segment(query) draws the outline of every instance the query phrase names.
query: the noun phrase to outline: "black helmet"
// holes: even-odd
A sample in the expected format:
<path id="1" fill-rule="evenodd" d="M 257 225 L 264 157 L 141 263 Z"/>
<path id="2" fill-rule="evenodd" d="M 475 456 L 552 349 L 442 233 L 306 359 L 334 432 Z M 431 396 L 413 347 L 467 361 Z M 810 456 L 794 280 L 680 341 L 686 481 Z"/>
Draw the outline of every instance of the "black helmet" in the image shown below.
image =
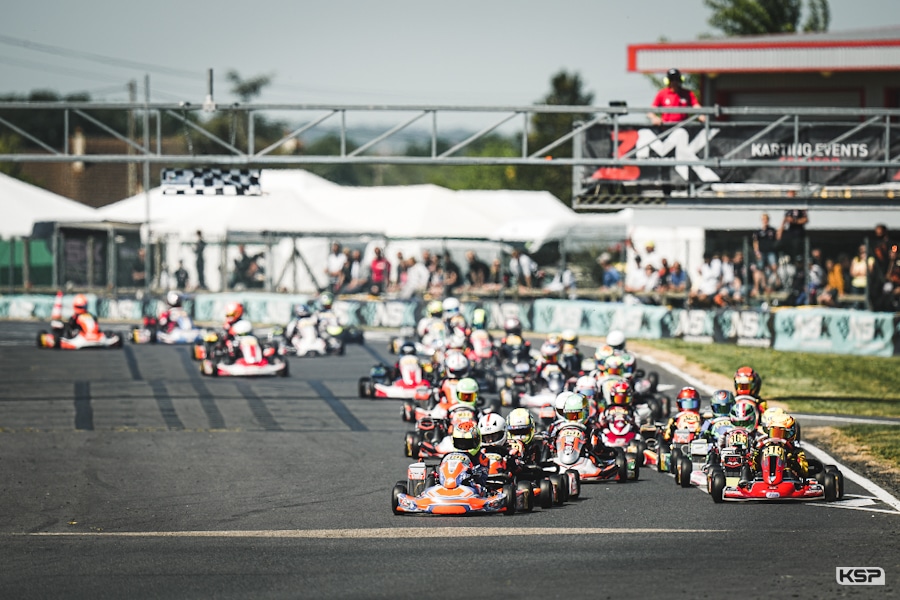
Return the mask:
<path id="1" fill-rule="evenodd" d="M 668 69 L 666 76 L 666 81 L 667 85 L 672 82 L 676 82 L 683 83 L 683 77 L 679 69 L 675 68 Z"/>

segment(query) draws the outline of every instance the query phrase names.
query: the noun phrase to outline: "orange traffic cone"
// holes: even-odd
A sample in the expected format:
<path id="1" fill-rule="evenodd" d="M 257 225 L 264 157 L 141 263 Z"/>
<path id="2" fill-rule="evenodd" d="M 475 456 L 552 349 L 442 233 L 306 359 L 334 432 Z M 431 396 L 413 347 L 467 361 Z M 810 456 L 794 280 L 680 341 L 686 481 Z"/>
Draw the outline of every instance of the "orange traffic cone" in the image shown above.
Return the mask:
<path id="1" fill-rule="evenodd" d="M 63 329 L 62 314 L 62 308 L 63 292 L 58 290 L 55 300 L 51 315 L 51 326 L 55 329 Z"/>

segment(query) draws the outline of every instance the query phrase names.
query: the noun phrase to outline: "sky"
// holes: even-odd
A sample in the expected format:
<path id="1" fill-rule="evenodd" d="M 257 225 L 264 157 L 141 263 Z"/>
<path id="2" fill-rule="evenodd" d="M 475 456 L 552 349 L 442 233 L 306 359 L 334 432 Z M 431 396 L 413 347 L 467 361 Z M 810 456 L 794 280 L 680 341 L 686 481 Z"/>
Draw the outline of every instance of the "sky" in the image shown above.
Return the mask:
<path id="1" fill-rule="evenodd" d="M 426 0 L 274 0 L 197 2 L 166 0 L 143 2 L 96 0 L 32 0 L 7 2 L 0 23 L 0 94 L 24 94 L 39 88 L 63 93 L 88 92 L 94 100 L 127 101 L 127 81 L 142 83 L 149 74 L 151 102 L 202 102 L 207 92 L 207 71 L 213 68 L 215 100 L 219 102 L 235 102 L 225 75 L 231 69 L 246 78 L 269 74 L 273 82 L 255 102 L 297 104 L 406 105 L 410 104 L 516 106 L 535 104 L 549 93 L 551 76 L 563 70 L 581 77 L 586 92 L 594 93 L 594 105 L 605 105 L 611 100 L 625 100 L 631 106 L 648 106 L 656 90 L 644 76 L 626 71 L 626 49 L 629 44 L 657 42 L 662 36 L 672 41 L 690 41 L 705 33 L 716 33 L 706 22 L 711 13 L 701 0 L 461 0 L 439 3 Z M 831 0 L 831 32 L 900 24 L 900 3 L 895 0 Z"/>

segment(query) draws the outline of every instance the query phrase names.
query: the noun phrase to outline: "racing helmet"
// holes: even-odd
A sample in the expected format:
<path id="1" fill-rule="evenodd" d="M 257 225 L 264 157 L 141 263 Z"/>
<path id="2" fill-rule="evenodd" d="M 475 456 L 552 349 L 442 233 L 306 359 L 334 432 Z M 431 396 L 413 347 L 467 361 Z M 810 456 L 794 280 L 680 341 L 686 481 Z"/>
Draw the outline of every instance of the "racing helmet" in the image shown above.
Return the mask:
<path id="1" fill-rule="evenodd" d="M 637 369 L 635 356 L 624 351 L 620 356 L 621 360 L 622 360 L 623 376 L 629 380 L 629 381 L 634 379 Z"/>
<path id="2" fill-rule="evenodd" d="M 721 389 L 714 392 L 710 401 L 710 408 L 714 416 L 729 416 L 731 409 L 735 402 L 734 396 L 729 390 Z"/>
<path id="3" fill-rule="evenodd" d="M 74 314 L 78 315 L 83 314 L 87 311 L 88 302 L 86 296 L 83 294 L 77 294 L 73 300 L 73 308 Z"/>
<path id="4" fill-rule="evenodd" d="M 236 322 L 243 316 L 244 308 L 240 302 L 228 302 L 225 307 L 226 323 L 230 325 Z"/>
<path id="5" fill-rule="evenodd" d="M 759 418 L 759 412 L 757 406 L 752 400 L 746 399 L 742 399 L 736 401 L 731 410 L 730 417 L 732 424 L 738 427 L 753 431 L 757 427 Z"/>
<path id="6" fill-rule="evenodd" d="M 508 437 L 506 420 L 498 413 L 491 412 L 481 417 L 478 422 L 478 428 L 481 435 L 482 443 L 487 446 L 500 446 L 505 445 Z"/>
<path id="7" fill-rule="evenodd" d="M 560 335 L 556 333 L 552 333 L 547 335 L 546 341 L 558 346 L 562 346 L 562 339 Z"/>
<path id="8" fill-rule="evenodd" d="M 560 345 L 549 340 L 543 343 L 540 350 L 540 353 L 545 362 L 550 363 L 556 363 L 561 350 Z"/>
<path id="9" fill-rule="evenodd" d="M 300 319 L 307 318 L 311 316 L 312 312 L 310 308 L 307 304 L 303 303 L 299 303 L 294 305 L 293 309 L 293 313 L 296 318 Z"/>
<path id="10" fill-rule="evenodd" d="M 456 313 L 449 319 L 448 323 L 451 329 L 465 330 L 468 326 L 465 318 L 462 314 Z"/>
<path id="11" fill-rule="evenodd" d="M 573 346 L 577 346 L 579 342 L 579 338 L 576 332 L 572 329 L 567 329 L 562 331 L 561 336 L 562 342 L 572 344 Z"/>
<path id="12" fill-rule="evenodd" d="M 554 408 L 556 412 L 560 418 L 565 418 L 564 412 L 565 404 L 570 392 L 565 391 L 558 394 L 557 395 L 554 401 Z"/>
<path id="13" fill-rule="evenodd" d="M 594 398 L 596 391 L 596 383 L 594 379 L 586 374 L 577 379 L 573 388 L 573 391 L 581 395 L 587 399 L 591 399 Z"/>
<path id="14" fill-rule="evenodd" d="M 583 423 L 587 420 L 588 414 L 584 399 L 581 395 L 574 392 L 569 392 L 565 400 L 563 408 L 563 417 L 568 421 L 573 421 Z"/>
<path id="15" fill-rule="evenodd" d="M 507 336 L 516 335 L 521 337 L 522 331 L 522 325 L 519 319 L 515 317 L 508 317 L 504 322 L 504 330 Z"/>
<path id="16" fill-rule="evenodd" d="M 594 358 L 599 362 L 597 363 L 602 363 L 606 358 L 614 354 L 614 351 L 612 347 L 608 345 L 604 345 L 597 347 L 594 354 Z"/>
<path id="17" fill-rule="evenodd" d="M 734 376 L 735 393 L 738 395 L 750 395 L 758 398 L 761 386 L 761 378 L 755 370 L 748 366 L 743 366 L 738 369 Z"/>
<path id="18" fill-rule="evenodd" d="M 509 438 L 519 440 L 526 444 L 530 443 L 534 438 L 536 426 L 534 419 L 529 410 L 525 408 L 517 408 L 510 412 L 507 418 L 507 429 Z"/>
<path id="19" fill-rule="evenodd" d="M 416 347 L 414 343 L 408 340 L 402 343 L 399 349 L 399 355 L 416 355 Z"/>
<path id="20" fill-rule="evenodd" d="M 426 311 L 429 316 L 434 317 L 440 317 L 443 311 L 442 303 L 438 300 L 432 300 L 427 304 Z"/>
<path id="21" fill-rule="evenodd" d="M 445 366 L 449 376 L 457 379 L 465 377 L 468 375 L 470 367 L 470 362 L 461 351 L 454 351 L 452 352 L 448 352 L 445 359 Z"/>
<path id="22" fill-rule="evenodd" d="M 796 436 L 796 424 L 794 418 L 787 414 L 782 412 L 772 417 L 765 431 L 769 438 L 789 441 L 793 441 L 792 438 Z"/>
<path id="23" fill-rule="evenodd" d="M 456 386 L 456 398 L 459 403 L 468 405 L 472 407 L 476 406 L 479 389 L 478 383 L 474 379 L 466 377 L 460 380 Z"/>
<path id="24" fill-rule="evenodd" d="M 334 300 L 334 296 L 329 292 L 324 292 L 319 298 L 319 306 L 324 310 L 331 310 Z"/>
<path id="25" fill-rule="evenodd" d="M 624 332 L 620 330 L 611 330 L 606 337 L 606 345 L 610 346 L 615 351 L 624 351 L 626 340 Z"/>
<path id="26" fill-rule="evenodd" d="M 238 336 L 249 335 L 252 331 L 252 325 L 249 321 L 245 320 L 240 320 L 233 325 L 231 329 L 231 334 Z"/>
<path id="27" fill-rule="evenodd" d="M 784 414 L 784 410 L 780 407 L 772 407 L 765 410 L 760 416 L 759 421 L 761 426 L 765 430 L 778 415 Z"/>
<path id="28" fill-rule="evenodd" d="M 685 387 L 677 394 L 676 403 L 680 411 L 689 411 L 696 412 L 699 410 L 700 402 L 700 394 L 694 387 Z"/>
<path id="29" fill-rule="evenodd" d="M 472 330 L 482 330 L 486 328 L 487 318 L 487 312 L 482 308 L 477 308 L 473 311 L 472 320 Z"/>
<path id="30" fill-rule="evenodd" d="M 453 297 L 449 297 L 444 299 L 442 303 L 442 309 L 444 318 L 449 318 L 455 315 L 460 313 L 460 302 L 457 298 Z"/>
<path id="31" fill-rule="evenodd" d="M 166 301 L 169 307 L 180 307 L 182 304 L 182 299 L 181 295 L 176 291 L 172 290 L 167 293 L 166 297 Z"/>
<path id="32" fill-rule="evenodd" d="M 627 406 L 632 403 L 632 394 L 630 385 L 627 382 L 619 381 L 612 384 L 609 389 L 609 396 L 611 405 Z"/>
<path id="33" fill-rule="evenodd" d="M 473 457 L 478 454 L 481 448 L 482 442 L 480 432 L 476 423 L 472 421 L 466 421 L 459 424 L 454 428 L 451 436 L 454 449 L 468 454 Z"/>
<path id="34" fill-rule="evenodd" d="M 622 358 L 617 355 L 613 355 L 606 358 L 603 362 L 606 374 L 610 376 L 624 376 L 624 364 Z"/>

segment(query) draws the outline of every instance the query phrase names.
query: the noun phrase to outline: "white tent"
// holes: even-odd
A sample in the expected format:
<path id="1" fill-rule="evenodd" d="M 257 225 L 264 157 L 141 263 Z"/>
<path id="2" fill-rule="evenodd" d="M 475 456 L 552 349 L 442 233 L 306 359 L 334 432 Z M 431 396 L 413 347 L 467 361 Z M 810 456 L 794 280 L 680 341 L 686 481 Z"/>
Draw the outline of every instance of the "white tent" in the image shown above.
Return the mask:
<path id="1" fill-rule="evenodd" d="M 0 236 L 5 238 L 14 237 L 23 237 L 32 235 L 34 223 L 44 221 L 97 221 L 101 218 L 96 209 L 19 180 L 4 174 L 0 173 L 0 209 L 4 217 L 0 220 Z"/>

